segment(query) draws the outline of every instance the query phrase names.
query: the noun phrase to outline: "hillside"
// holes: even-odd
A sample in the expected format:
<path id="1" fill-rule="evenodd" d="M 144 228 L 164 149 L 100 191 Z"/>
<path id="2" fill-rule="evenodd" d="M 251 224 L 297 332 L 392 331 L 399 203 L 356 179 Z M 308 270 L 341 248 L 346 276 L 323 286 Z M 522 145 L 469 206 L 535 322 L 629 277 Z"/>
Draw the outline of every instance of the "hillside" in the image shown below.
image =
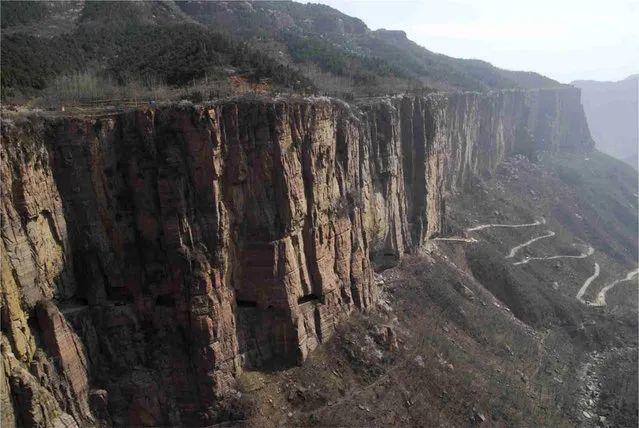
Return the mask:
<path id="1" fill-rule="evenodd" d="M 639 75 L 634 75 L 617 82 L 577 81 L 570 83 L 582 90 L 582 101 L 590 129 L 598 149 L 637 168 L 639 143 Z"/>
<path id="2" fill-rule="evenodd" d="M 192 97 L 197 91 L 196 100 L 230 95 L 238 92 L 233 86 L 236 78 L 246 83 L 247 89 L 331 94 L 346 98 L 419 90 L 458 90 L 481 91 L 512 88 L 543 88 L 560 86 L 557 82 L 537 74 L 502 70 L 482 61 L 457 59 L 433 53 L 407 39 L 402 31 L 372 31 L 362 22 L 327 6 L 289 2 L 5 2 L 2 6 L 2 86 L 5 99 L 25 100 L 42 95 L 52 100 L 70 98 L 118 98 L 112 94 L 139 92 L 148 93 L 147 98 L 167 98 L 157 87 L 188 88 L 173 96 Z"/>
<path id="3" fill-rule="evenodd" d="M 377 84 L 388 85 L 387 90 L 401 91 L 421 85 L 441 89 L 455 89 L 485 91 L 491 89 L 557 87 L 559 83 L 535 73 L 513 72 L 499 69 L 485 62 L 473 60 L 461 60 L 433 53 L 409 40 L 403 31 L 371 31 L 361 20 L 346 15 L 333 8 L 320 4 L 288 2 L 221 2 L 189 1 L 177 4 L 190 17 L 215 28 L 223 28 L 241 38 L 260 44 L 277 56 L 288 56 L 290 60 L 305 69 L 314 65 L 320 70 L 312 70 L 324 90 L 331 91 L 332 85 L 361 87 L 364 92 L 372 90 L 368 82 L 372 79 L 378 80 Z M 325 77 L 321 72 L 341 78 L 336 81 Z"/>
<path id="4" fill-rule="evenodd" d="M 171 2 L 88 2 L 84 3 L 32 2 L 24 9 L 19 8 L 22 2 L 5 2 L 3 6 L 2 66 L 1 75 L 4 98 L 20 96 L 17 100 L 42 95 L 63 99 L 69 94 L 77 98 L 109 98 L 110 92 L 117 92 L 111 87 L 122 87 L 124 92 L 151 90 L 166 85 L 172 87 L 189 89 L 195 82 L 206 80 L 209 84 L 196 89 L 202 90 L 199 99 L 231 95 L 227 80 L 231 76 L 237 76 L 249 82 L 257 82 L 266 77 L 275 88 L 297 91 L 311 91 L 314 85 L 298 71 L 272 59 L 248 45 L 232 38 L 191 22 Z"/>

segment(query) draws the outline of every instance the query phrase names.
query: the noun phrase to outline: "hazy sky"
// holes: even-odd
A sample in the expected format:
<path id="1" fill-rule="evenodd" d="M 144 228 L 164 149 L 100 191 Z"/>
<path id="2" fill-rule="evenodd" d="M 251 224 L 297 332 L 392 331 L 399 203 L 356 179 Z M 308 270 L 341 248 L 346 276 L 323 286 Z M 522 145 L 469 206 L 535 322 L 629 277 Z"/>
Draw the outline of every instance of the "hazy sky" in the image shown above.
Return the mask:
<path id="1" fill-rule="evenodd" d="M 432 51 L 456 57 L 482 59 L 502 68 L 535 71 L 563 82 L 581 79 L 606 80 L 619 80 L 639 71 L 639 0 L 529 0 L 525 1 L 491 0 L 395 0 L 314 0 L 338 9 L 346 14 L 360 18 L 372 29 L 386 28 L 405 31 L 410 39 Z"/>

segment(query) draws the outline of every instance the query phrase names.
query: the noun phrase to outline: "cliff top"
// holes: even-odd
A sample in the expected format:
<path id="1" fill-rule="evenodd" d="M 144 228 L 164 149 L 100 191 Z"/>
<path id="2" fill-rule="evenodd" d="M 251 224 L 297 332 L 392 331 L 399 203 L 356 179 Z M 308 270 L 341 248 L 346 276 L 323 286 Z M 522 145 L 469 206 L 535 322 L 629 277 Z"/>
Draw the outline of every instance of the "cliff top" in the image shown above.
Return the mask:
<path id="1" fill-rule="evenodd" d="M 15 103 L 5 103 L 0 107 L 3 119 L 14 119 L 33 115 L 49 117 L 104 117 L 121 114 L 129 111 L 173 107 L 185 107 L 198 106 L 205 108 L 230 103 L 276 104 L 283 103 L 293 104 L 308 103 L 329 103 L 350 109 L 360 106 L 368 106 L 395 99 L 400 99 L 406 97 L 420 97 L 434 99 L 463 96 L 492 97 L 510 93 L 573 92 L 581 89 L 570 86 L 559 86 L 550 88 L 530 89 L 515 88 L 499 90 L 483 91 L 430 91 L 408 92 L 379 96 L 361 97 L 347 102 L 337 97 L 313 95 L 306 96 L 298 94 L 286 93 L 278 94 L 255 92 L 215 99 L 191 101 L 187 99 L 175 100 L 133 99 L 129 98 L 123 99 L 66 102 L 57 102 L 44 105 L 36 103 L 19 104 Z"/>

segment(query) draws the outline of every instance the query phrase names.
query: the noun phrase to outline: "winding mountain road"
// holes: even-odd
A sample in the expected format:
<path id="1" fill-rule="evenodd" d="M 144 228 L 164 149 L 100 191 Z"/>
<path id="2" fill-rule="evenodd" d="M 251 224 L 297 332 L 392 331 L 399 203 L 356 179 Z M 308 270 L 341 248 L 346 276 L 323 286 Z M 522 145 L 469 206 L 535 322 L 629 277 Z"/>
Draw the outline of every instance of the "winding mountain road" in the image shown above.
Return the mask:
<path id="1" fill-rule="evenodd" d="M 548 231 L 548 233 L 544 235 L 539 236 L 529 240 L 524 243 L 514 247 L 511 249 L 509 255 L 505 257 L 506 259 L 513 258 L 518 251 L 523 248 L 530 245 L 535 242 L 539 240 L 554 236 L 555 236 L 555 232 L 551 231 Z"/>
<path id="2" fill-rule="evenodd" d="M 565 258 L 569 258 L 580 259 L 588 257 L 594 254 L 594 248 L 591 246 L 589 244 L 585 252 L 579 255 L 557 255 L 545 257 L 527 257 L 522 260 L 518 262 L 513 263 L 513 265 L 520 265 L 529 263 L 530 261 L 539 260 L 551 260 Z"/>
<path id="3" fill-rule="evenodd" d="M 545 218 L 542 217 L 541 219 L 534 222 L 535 223 L 521 224 L 485 224 L 466 229 L 467 232 L 477 231 L 489 228 L 513 228 L 532 227 L 547 223 L 546 222 Z"/>
<path id="4" fill-rule="evenodd" d="M 471 237 L 472 238 L 456 237 L 440 237 L 436 238 L 433 238 L 430 240 L 435 241 L 443 241 L 462 242 L 473 243 L 480 242 L 476 239 Z"/>
<path id="5" fill-rule="evenodd" d="M 581 303 L 588 304 L 582 297 L 585 292 L 590 284 L 599 276 L 600 272 L 600 268 L 599 264 L 595 262 L 595 271 L 593 275 L 586 279 L 586 280 L 583 285 L 578 292 L 576 296 L 576 299 L 580 301 Z"/>
<path id="6" fill-rule="evenodd" d="M 600 274 L 601 269 L 599 264 L 594 262 L 594 274 L 587 278 L 577 293 L 576 299 L 582 303 L 591 306 L 606 306 L 606 293 L 622 282 L 630 281 L 639 276 L 639 268 L 629 272 L 625 278 L 618 279 L 602 288 L 597 295 L 594 302 L 590 302 L 583 299 L 583 297 L 590 285 L 597 279 Z M 591 245 L 585 243 L 580 245 L 586 246 L 585 251 L 578 255 L 556 255 L 544 257 L 527 257 L 517 262 L 512 263 L 514 266 L 523 265 L 532 261 L 551 260 L 566 258 L 577 259 L 582 259 L 593 255 L 595 251 Z M 471 228 L 467 228 L 465 232 L 472 232 L 490 228 L 517 228 L 532 227 L 546 224 L 546 219 L 542 217 L 533 223 L 519 224 L 483 224 Z M 535 237 L 527 241 L 512 248 L 509 253 L 505 258 L 512 259 L 522 249 L 540 240 L 552 237 L 557 234 L 553 231 L 548 230 L 546 234 Z M 452 237 L 450 238 L 435 238 L 435 240 L 450 241 L 479 242 L 474 238 L 464 238 Z"/>
<path id="7" fill-rule="evenodd" d="M 620 283 L 632 280 L 639 275 L 639 268 L 636 269 L 629 272 L 625 278 L 619 279 L 604 287 L 598 294 L 594 303 L 589 304 L 592 306 L 606 306 L 606 293 Z"/>

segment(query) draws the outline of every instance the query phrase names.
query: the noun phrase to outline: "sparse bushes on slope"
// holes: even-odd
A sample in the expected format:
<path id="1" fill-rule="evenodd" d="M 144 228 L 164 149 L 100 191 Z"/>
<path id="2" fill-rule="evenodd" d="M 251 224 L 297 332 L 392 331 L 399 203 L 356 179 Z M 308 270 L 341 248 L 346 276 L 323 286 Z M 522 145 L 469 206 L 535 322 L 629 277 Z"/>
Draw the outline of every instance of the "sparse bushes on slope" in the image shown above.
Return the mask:
<path id="1" fill-rule="evenodd" d="M 338 76 L 349 76 L 353 78 L 355 84 L 371 84 L 379 77 L 385 77 L 392 76 L 406 78 L 410 77 L 406 71 L 380 58 L 368 56 L 361 56 L 350 53 L 323 40 L 286 33 L 282 38 L 288 47 L 292 59 L 297 63 L 312 62 L 323 70 Z"/>
<path id="2" fill-rule="evenodd" d="M 1 7 L 0 19 L 1 21 L 1 28 L 3 29 L 18 25 L 25 25 L 39 20 L 44 17 L 47 11 L 46 5 L 42 2 L 34 1 L 3 1 Z"/>
<path id="3" fill-rule="evenodd" d="M 63 99 L 80 99 L 84 98 L 97 99 L 102 99 L 120 95 L 114 83 L 106 79 L 102 78 L 91 72 L 85 71 L 83 72 L 75 72 L 56 77 L 50 85 L 51 93 Z"/>
<path id="4" fill-rule="evenodd" d="M 80 76 L 88 66 L 102 71 L 99 76 L 105 80 L 114 79 L 119 86 L 135 80 L 157 82 L 177 86 L 183 86 L 208 75 L 222 77 L 232 74 L 243 74 L 250 80 L 270 79 L 276 85 L 300 91 L 313 91 L 313 84 L 299 72 L 264 55 L 251 49 L 248 45 L 239 43 L 205 28 L 190 24 L 183 24 L 163 26 L 131 24 L 123 27 L 95 28 L 82 28 L 72 35 L 59 36 L 52 39 L 43 39 L 22 35 L 3 37 L 2 50 L 3 66 L 1 71 L 3 96 L 11 95 L 9 90 L 28 93 L 58 84 L 61 75 Z"/>
<path id="5" fill-rule="evenodd" d="M 39 90 L 45 88 L 50 80 L 56 75 L 78 69 L 85 64 L 86 53 L 71 39 L 65 37 L 56 40 L 44 39 L 19 34 L 2 38 L 1 54 L 2 58 L 1 81 L 3 92 L 7 88 L 27 90 Z"/>

